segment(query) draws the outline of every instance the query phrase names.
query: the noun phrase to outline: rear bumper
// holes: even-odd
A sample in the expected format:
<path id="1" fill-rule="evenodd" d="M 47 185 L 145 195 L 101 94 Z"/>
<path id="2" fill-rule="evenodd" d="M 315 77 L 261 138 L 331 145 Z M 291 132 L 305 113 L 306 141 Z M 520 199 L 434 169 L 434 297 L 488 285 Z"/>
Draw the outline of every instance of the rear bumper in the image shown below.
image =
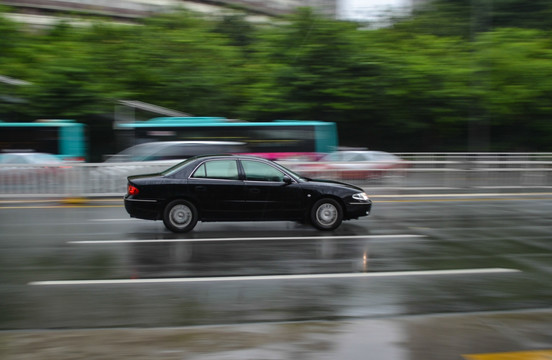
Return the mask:
<path id="1" fill-rule="evenodd" d="M 160 211 L 160 205 L 159 201 L 155 200 L 150 200 L 134 199 L 129 197 L 125 197 L 124 202 L 125 208 L 128 214 L 132 217 L 143 219 L 153 220 L 157 220 L 161 218 Z"/>

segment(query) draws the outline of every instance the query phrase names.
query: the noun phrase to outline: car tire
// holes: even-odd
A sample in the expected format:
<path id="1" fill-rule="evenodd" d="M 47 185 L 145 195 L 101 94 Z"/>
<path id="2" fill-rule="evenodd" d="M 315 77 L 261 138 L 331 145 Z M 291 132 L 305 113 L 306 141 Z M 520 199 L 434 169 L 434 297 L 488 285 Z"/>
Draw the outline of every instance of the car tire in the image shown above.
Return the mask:
<path id="1" fill-rule="evenodd" d="M 311 210 L 311 216 L 310 216 L 313 226 L 321 230 L 329 231 L 334 230 L 340 226 L 342 222 L 343 218 L 343 210 L 341 204 L 337 201 L 333 199 L 328 198 L 324 198 L 317 201 L 314 205 Z"/>
<path id="2" fill-rule="evenodd" d="M 198 213 L 196 207 L 188 201 L 184 200 L 175 200 L 166 205 L 163 215 L 163 222 L 166 228 L 176 233 L 183 233 L 191 231 L 197 223 L 198 219 Z"/>

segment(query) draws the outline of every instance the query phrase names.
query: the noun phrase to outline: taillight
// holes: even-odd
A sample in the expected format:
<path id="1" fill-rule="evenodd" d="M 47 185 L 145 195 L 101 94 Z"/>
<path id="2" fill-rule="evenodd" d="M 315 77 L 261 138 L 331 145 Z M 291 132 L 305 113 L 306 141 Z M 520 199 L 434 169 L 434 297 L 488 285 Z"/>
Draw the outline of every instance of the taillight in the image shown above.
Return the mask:
<path id="1" fill-rule="evenodd" d="M 137 188 L 134 186 L 130 184 L 128 184 L 128 194 L 131 195 L 137 195 L 139 192 L 138 188 Z"/>
<path id="2" fill-rule="evenodd" d="M 64 160 L 74 162 L 84 162 L 85 160 L 85 158 L 83 157 L 66 157 L 68 158 L 64 158 Z"/>

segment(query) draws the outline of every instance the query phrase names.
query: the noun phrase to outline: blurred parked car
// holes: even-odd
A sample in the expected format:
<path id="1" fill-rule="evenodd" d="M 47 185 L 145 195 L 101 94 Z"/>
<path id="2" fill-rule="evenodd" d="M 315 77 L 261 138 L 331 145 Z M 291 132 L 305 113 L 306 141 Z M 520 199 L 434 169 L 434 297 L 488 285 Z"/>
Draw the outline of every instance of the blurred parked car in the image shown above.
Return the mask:
<path id="1" fill-rule="evenodd" d="M 52 154 L 35 152 L 10 152 L 0 154 L 0 164 L 19 164 L 40 165 L 63 164 L 64 162 L 56 156 Z"/>
<path id="2" fill-rule="evenodd" d="M 11 152 L 0 154 L 0 180 L 5 184 L 41 183 L 55 181 L 60 177 L 63 170 L 71 167 L 68 163 L 62 160 L 53 154 L 36 152 Z"/>
<path id="3" fill-rule="evenodd" d="M 351 180 L 362 179 L 376 179 L 397 172 L 410 166 L 408 161 L 404 160 L 393 154 L 381 151 L 352 150 L 350 151 L 339 151 L 328 154 L 320 158 L 318 162 L 310 164 L 306 164 L 300 168 L 295 169 L 303 175 L 311 177 L 320 177 Z"/>
<path id="4" fill-rule="evenodd" d="M 139 144 L 128 148 L 115 155 L 109 157 L 105 162 L 133 162 L 154 161 L 183 160 L 197 155 L 214 154 L 230 154 L 246 152 L 245 144 L 241 142 L 225 141 L 161 141 L 159 142 L 151 142 Z"/>
<path id="5" fill-rule="evenodd" d="M 108 157 L 104 163 L 95 165 L 89 173 L 90 189 L 95 192 L 124 193 L 126 184 L 125 180 L 127 176 L 148 172 L 159 172 L 186 159 L 197 155 L 216 154 L 229 154 L 245 152 L 245 143 L 230 141 L 160 141 L 139 144 L 128 148 L 115 155 Z"/>

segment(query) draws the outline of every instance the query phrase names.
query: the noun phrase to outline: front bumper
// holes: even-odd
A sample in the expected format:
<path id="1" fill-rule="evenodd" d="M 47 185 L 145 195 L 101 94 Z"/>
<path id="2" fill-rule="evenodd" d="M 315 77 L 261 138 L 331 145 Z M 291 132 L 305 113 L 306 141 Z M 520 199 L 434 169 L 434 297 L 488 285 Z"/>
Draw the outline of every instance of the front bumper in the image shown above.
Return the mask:
<path id="1" fill-rule="evenodd" d="M 372 203 L 371 199 L 366 201 L 357 201 L 351 202 L 346 205 L 346 210 L 344 216 L 344 220 L 352 219 L 356 219 L 363 216 L 367 216 L 371 213 Z"/>

